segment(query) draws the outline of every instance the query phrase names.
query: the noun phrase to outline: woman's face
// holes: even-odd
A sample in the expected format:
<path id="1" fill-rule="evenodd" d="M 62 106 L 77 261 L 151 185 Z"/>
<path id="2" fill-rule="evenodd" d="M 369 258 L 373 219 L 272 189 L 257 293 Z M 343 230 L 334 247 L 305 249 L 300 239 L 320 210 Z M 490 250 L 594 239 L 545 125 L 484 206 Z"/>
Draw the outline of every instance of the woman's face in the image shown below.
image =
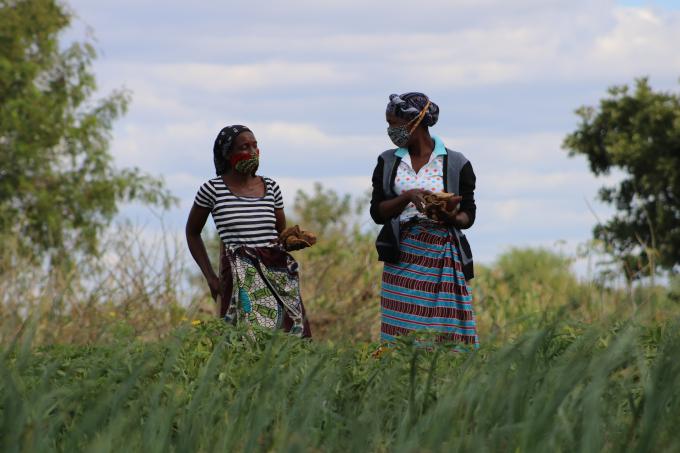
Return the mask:
<path id="1" fill-rule="evenodd" d="M 388 125 L 387 133 L 393 143 L 399 147 L 408 147 L 413 140 L 414 133 L 414 128 L 417 124 L 412 120 L 407 120 L 388 113 L 386 114 L 386 118 Z"/>
<path id="2" fill-rule="evenodd" d="M 400 118 L 390 113 L 386 113 L 386 120 L 388 124 L 389 127 L 395 127 L 402 126 L 408 124 L 409 121 L 402 118 Z"/>
<path id="3" fill-rule="evenodd" d="M 224 157 L 229 160 L 231 168 L 241 173 L 252 174 L 256 171 L 259 165 L 259 150 L 257 141 L 253 133 L 249 131 L 244 131 L 235 138 L 231 148 Z"/>
<path id="4" fill-rule="evenodd" d="M 259 155 L 259 150 L 257 141 L 253 133 L 249 131 L 245 131 L 240 134 L 235 138 L 230 151 L 229 150 L 228 156 L 238 153 L 247 153 L 251 155 Z"/>

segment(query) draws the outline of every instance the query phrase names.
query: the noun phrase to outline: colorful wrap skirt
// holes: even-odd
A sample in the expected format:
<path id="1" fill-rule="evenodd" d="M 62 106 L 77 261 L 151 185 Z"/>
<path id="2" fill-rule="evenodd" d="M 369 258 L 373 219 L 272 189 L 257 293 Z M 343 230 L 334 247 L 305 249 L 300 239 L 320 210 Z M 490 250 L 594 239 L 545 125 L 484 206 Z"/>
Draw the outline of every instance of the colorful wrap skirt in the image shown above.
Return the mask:
<path id="1" fill-rule="evenodd" d="M 479 347 L 471 294 L 466 283 L 455 235 L 446 227 L 431 221 L 421 219 L 403 224 L 401 229 L 399 262 L 395 263 L 385 263 L 382 280 L 381 303 L 381 340 L 391 342 L 399 335 L 415 334 L 416 340 L 426 342 L 454 342 L 466 349 Z"/>
<path id="2" fill-rule="evenodd" d="M 311 337 L 311 332 L 300 293 L 299 283 L 298 264 L 293 257 L 280 246 L 262 247 L 230 246 L 221 254 L 220 265 L 220 317 L 231 323 L 244 323 L 270 329 L 281 329 L 293 335 L 307 338 Z"/>

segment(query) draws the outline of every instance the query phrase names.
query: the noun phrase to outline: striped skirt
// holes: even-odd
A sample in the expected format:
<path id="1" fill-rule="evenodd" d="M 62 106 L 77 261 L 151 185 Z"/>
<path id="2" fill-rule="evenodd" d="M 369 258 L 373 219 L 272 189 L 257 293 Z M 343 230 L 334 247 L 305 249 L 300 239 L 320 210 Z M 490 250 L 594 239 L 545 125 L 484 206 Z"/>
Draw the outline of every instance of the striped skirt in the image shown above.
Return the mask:
<path id="1" fill-rule="evenodd" d="M 381 303 L 381 340 L 389 342 L 394 341 L 396 336 L 418 332 L 429 333 L 422 340 L 428 343 L 433 337 L 436 342 L 453 342 L 469 347 L 478 347 L 478 339 L 475 319 L 472 306 L 472 298 L 465 281 L 457 243 L 455 237 L 447 228 L 429 221 L 404 224 L 401 233 L 399 263 L 385 263 L 382 280 Z M 421 339 L 416 333 L 416 340 Z"/>

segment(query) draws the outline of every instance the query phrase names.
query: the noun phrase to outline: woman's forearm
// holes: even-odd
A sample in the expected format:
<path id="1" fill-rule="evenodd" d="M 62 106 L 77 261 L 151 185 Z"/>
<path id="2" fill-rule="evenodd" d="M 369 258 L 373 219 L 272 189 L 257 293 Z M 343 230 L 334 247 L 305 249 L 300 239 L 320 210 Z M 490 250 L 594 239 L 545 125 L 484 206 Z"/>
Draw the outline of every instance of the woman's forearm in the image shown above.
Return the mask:
<path id="1" fill-rule="evenodd" d="M 192 256 L 198 265 L 207 280 L 218 278 L 210 262 L 205 245 L 200 234 L 191 233 L 187 232 L 186 236 L 189 250 Z"/>
<path id="2" fill-rule="evenodd" d="M 209 259 L 201 234 L 207 219 L 210 213 L 210 209 L 205 207 L 200 206 L 194 203 L 188 217 L 185 229 L 185 233 L 189 249 L 192 256 L 198 265 L 201 271 L 208 281 L 214 283 L 217 278 Z"/>
<path id="3" fill-rule="evenodd" d="M 382 219 L 386 220 L 395 217 L 403 212 L 406 207 L 410 201 L 403 192 L 402 194 L 394 198 L 387 200 L 381 202 L 378 207 L 378 211 Z"/>

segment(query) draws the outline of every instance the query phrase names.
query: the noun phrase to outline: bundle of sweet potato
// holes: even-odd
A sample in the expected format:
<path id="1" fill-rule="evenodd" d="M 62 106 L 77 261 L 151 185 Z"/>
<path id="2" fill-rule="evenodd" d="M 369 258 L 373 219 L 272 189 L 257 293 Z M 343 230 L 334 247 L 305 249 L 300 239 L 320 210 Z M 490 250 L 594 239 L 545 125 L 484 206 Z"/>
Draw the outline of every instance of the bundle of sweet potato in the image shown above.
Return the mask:
<path id="1" fill-rule="evenodd" d="M 463 198 L 452 193 L 439 192 L 424 195 L 425 202 L 424 209 L 424 213 L 433 220 L 438 221 L 446 220 L 447 217 L 453 215 L 458 212 L 460 202 Z"/>
<path id="2" fill-rule="evenodd" d="M 309 247 L 315 244 L 317 240 L 316 236 L 311 232 L 303 229 L 297 225 L 287 228 L 279 234 L 279 241 L 287 251 L 294 251 Z"/>

